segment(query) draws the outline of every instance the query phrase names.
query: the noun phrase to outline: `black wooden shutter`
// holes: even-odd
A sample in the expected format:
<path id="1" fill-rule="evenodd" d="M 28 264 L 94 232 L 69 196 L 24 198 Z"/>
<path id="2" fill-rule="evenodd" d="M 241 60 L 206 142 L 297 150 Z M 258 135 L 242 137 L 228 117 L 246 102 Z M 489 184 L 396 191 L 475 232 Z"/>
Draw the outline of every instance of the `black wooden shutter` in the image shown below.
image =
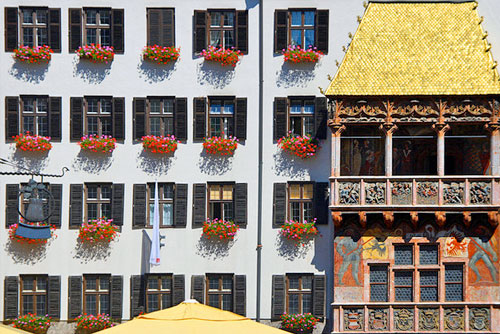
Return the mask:
<path id="1" fill-rule="evenodd" d="M 115 53 L 122 54 L 124 51 L 124 9 L 112 9 L 111 13 L 112 19 L 111 33 L 112 35 L 112 44 Z"/>
<path id="2" fill-rule="evenodd" d="M 275 183 L 273 187 L 273 227 L 280 227 L 284 224 L 286 219 L 287 205 L 287 183 Z"/>
<path id="3" fill-rule="evenodd" d="M 187 141 L 187 98 L 175 98 L 174 125 L 174 134 L 177 140 Z"/>
<path id="4" fill-rule="evenodd" d="M 113 137 L 117 140 L 125 140 L 125 98 L 113 98 L 113 112 L 112 110 L 113 118 L 112 124 L 113 126 Z"/>
<path id="5" fill-rule="evenodd" d="M 234 198 L 235 205 L 234 222 L 241 227 L 245 227 L 247 224 L 247 195 L 248 191 L 247 190 L 248 186 L 247 183 L 236 183 L 235 186 L 235 200 Z"/>
<path id="6" fill-rule="evenodd" d="M 234 313 L 238 314 L 242 316 L 246 316 L 246 275 L 234 275 Z"/>
<path id="7" fill-rule="evenodd" d="M 161 40 L 162 46 L 175 46 L 175 20 L 174 9 L 162 9 L 161 24 Z"/>
<path id="8" fill-rule="evenodd" d="M 235 114 L 236 119 L 235 122 L 235 135 L 238 139 L 242 140 L 246 140 L 247 134 L 247 98 L 236 98 L 236 104 L 235 102 L 236 107 Z"/>
<path id="9" fill-rule="evenodd" d="M 47 303 L 48 315 L 53 319 L 60 319 L 60 315 L 61 285 L 61 276 L 49 276 L 48 279 Z"/>
<path id="10" fill-rule="evenodd" d="M 19 215 L 18 211 L 19 203 L 19 184 L 7 184 L 6 187 L 6 228 L 13 224 L 19 223 Z"/>
<path id="11" fill-rule="evenodd" d="M 328 29 L 329 23 L 329 10 L 316 10 L 316 30 L 315 34 L 316 40 L 316 46 L 318 50 L 326 54 L 328 53 L 328 45 L 329 27 Z"/>
<path id="12" fill-rule="evenodd" d="M 83 98 L 79 97 L 71 97 L 70 100 L 70 141 L 80 141 L 83 134 Z"/>
<path id="13" fill-rule="evenodd" d="M 274 53 L 282 53 L 282 50 L 287 48 L 288 42 L 288 10 L 275 10 L 275 28 L 274 35 L 275 33 Z"/>
<path id="14" fill-rule="evenodd" d="M 196 300 L 200 303 L 203 304 L 205 301 L 205 276 L 203 275 L 194 275 L 192 276 L 191 285 L 191 298 Z"/>
<path id="15" fill-rule="evenodd" d="M 194 184 L 193 187 L 193 227 L 202 227 L 202 226 L 206 219 L 206 192 L 207 194 L 206 184 Z"/>
<path id="16" fill-rule="evenodd" d="M 285 279 L 285 275 L 272 275 L 272 301 L 271 320 L 278 320 L 283 313 L 285 313 L 285 302 L 286 298 Z"/>
<path id="17" fill-rule="evenodd" d="M 132 224 L 133 228 L 144 228 L 146 225 L 147 213 L 147 209 L 146 205 L 147 201 L 147 184 L 133 184 L 133 220 Z"/>
<path id="18" fill-rule="evenodd" d="M 134 140 L 141 140 L 146 134 L 146 98 L 133 98 L 133 116 Z"/>
<path id="19" fill-rule="evenodd" d="M 184 301 L 185 299 L 185 276 L 183 275 L 173 275 L 173 296 L 172 300 L 173 302 L 173 306 L 178 304 Z"/>
<path id="20" fill-rule="evenodd" d="M 324 318 L 325 314 L 326 289 L 326 275 L 314 275 L 313 284 L 313 315 L 318 318 Z"/>
<path id="21" fill-rule="evenodd" d="M 188 185 L 186 184 L 175 184 L 174 213 L 174 226 L 179 227 L 186 227 L 187 223 L 187 207 Z"/>
<path id="22" fill-rule="evenodd" d="M 194 98 L 194 130 L 193 139 L 196 141 L 202 141 L 206 135 L 206 98 Z"/>
<path id="23" fill-rule="evenodd" d="M 57 227 L 61 227 L 62 201 L 62 184 L 50 184 L 49 186 L 49 190 L 52 195 L 54 199 L 54 205 L 52 213 L 52 215 L 49 219 L 49 223 L 56 226 Z"/>
<path id="24" fill-rule="evenodd" d="M 113 184 L 112 187 L 112 204 L 111 202 L 112 209 L 111 213 L 113 221 L 113 224 L 118 225 L 123 225 L 124 205 L 124 184 Z"/>
<path id="25" fill-rule="evenodd" d="M 61 53 L 61 12 L 60 8 L 49 8 L 48 12 L 49 22 L 49 33 L 48 31 L 49 39 L 49 44 L 52 50 L 56 53 Z"/>
<path id="26" fill-rule="evenodd" d="M 130 306 L 130 310 L 131 318 L 138 316 L 141 312 L 145 312 L 145 281 L 143 275 L 132 275 L 130 281 L 130 299 L 131 297 Z"/>
<path id="27" fill-rule="evenodd" d="M 315 100 L 315 109 L 314 113 L 315 127 L 315 138 L 320 139 L 326 139 L 327 129 L 326 123 L 327 123 L 327 97 L 316 97 Z"/>
<path id="28" fill-rule="evenodd" d="M 248 10 L 241 10 L 236 12 L 236 48 L 244 54 L 248 54 Z"/>
<path id="29" fill-rule="evenodd" d="M 5 7 L 5 17 L 4 15 L 5 23 L 5 51 L 7 52 L 12 51 L 18 47 L 18 7 Z"/>
<path id="30" fill-rule="evenodd" d="M 19 302 L 18 301 L 18 295 L 19 285 L 17 276 L 6 276 L 4 283 L 4 320 L 17 318 L 19 314 L 18 306 Z"/>
<path id="31" fill-rule="evenodd" d="M 287 108 L 288 100 L 287 98 L 277 97 L 274 102 L 274 139 L 277 140 L 287 135 Z"/>
<path id="32" fill-rule="evenodd" d="M 147 14 L 148 26 L 148 41 L 147 45 L 162 45 L 161 32 L 162 31 L 161 27 L 161 23 L 162 9 L 152 8 L 148 10 Z"/>
<path id="33" fill-rule="evenodd" d="M 70 228 L 79 228 L 83 222 L 83 184 L 70 184 L 70 205 L 69 224 Z"/>
<path id="34" fill-rule="evenodd" d="M 328 224 L 328 196 L 329 182 L 319 182 L 314 184 L 314 204 L 315 216 L 317 219 L 317 224 Z"/>
<path id="35" fill-rule="evenodd" d="M 70 7 L 69 12 L 69 52 L 75 52 L 82 44 L 82 10 L 79 8 L 75 9 Z"/>
<path id="36" fill-rule="evenodd" d="M 62 101 L 61 97 L 49 97 L 49 133 L 52 141 L 57 142 L 61 142 L 61 110 L 62 106 L 61 105 Z"/>
<path id="37" fill-rule="evenodd" d="M 110 318 L 117 320 L 122 320 L 123 290 L 123 276 L 111 276 L 110 285 Z"/>
<path id="38" fill-rule="evenodd" d="M 18 135 L 20 131 L 19 126 L 19 97 L 11 97 L 7 96 L 5 99 L 5 107 L 6 111 L 5 116 L 5 125 L 6 141 L 11 141 L 14 139 L 11 137 Z"/>
<path id="39" fill-rule="evenodd" d="M 193 49 L 196 54 L 200 52 L 207 47 L 207 33 L 206 29 L 207 19 L 207 12 L 203 11 L 195 10 L 194 13 L 194 28 L 193 45 Z"/>
<path id="40" fill-rule="evenodd" d="M 68 293 L 69 297 L 68 306 L 68 320 L 72 320 L 82 314 L 82 276 L 69 276 L 68 281 L 69 286 L 68 287 Z"/>

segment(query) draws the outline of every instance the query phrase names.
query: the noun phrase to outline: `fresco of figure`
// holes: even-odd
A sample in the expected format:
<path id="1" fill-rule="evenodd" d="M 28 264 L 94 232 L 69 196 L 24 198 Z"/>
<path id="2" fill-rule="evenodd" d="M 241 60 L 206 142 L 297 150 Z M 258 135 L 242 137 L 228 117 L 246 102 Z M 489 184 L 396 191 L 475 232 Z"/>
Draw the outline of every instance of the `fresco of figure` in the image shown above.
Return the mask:
<path id="1" fill-rule="evenodd" d="M 476 279 L 474 283 L 480 282 L 483 278 L 480 274 L 478 269 L 476 265 L 479 260 L 483 260 L 483 262 L 489 271 L 495 283 L 498 283 L 497 272 L 494 263 L 498 260 L 498 256 L 488 240 L 483 237 L 471 237 L 472 244 L 476 246 L 476 251 L 470 259 L 469 263 L 469 267 L 472 269 L 476 276 Z"/>
<path id="2" fill-rule="evenodd" d="M 338 278 L 339 285 L 343 285 L 343 279 L 350 265 L 351 267 L 351 272 L 357 286 L 361 285 L 358 278 L 359 264 L 361 260 L 361 255 L 363 248 L 358 242 L 353 240 L 352 236 L 345 236 L 338 241 L 336 247 L 337 253 L 341 255 L 343 259 L 337 274 Z"/>

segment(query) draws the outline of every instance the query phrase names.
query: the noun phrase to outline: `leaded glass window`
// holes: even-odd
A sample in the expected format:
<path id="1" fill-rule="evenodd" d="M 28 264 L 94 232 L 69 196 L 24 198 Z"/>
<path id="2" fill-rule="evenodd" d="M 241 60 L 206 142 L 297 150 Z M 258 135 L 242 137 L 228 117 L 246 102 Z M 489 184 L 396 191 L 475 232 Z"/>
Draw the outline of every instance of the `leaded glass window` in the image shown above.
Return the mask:
<path id="1" fill-rule="evenodd" d="M 370 301 L 375 302 L 373 301 L 380 302 L 388 302 L 388 266 L 372 265 L 370 268 Z"/>

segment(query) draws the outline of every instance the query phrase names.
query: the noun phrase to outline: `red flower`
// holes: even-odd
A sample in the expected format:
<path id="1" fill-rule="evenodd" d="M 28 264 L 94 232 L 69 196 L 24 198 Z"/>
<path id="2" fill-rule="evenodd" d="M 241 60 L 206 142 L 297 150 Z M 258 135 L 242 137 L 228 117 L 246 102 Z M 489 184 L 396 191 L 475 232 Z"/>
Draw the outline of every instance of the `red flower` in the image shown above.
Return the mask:
<path id="1" fill-rule="evenodd" d="M 283 150 L 293 155 L 295 155 L 303 159 L 315 156 L 315 155 L 320 148 L 316 139 L 306 135 L 304 136 L 296 136 L 289 132 L 289 134 L 283 137 L 278 140 L 278 146 Z"/>
<path id="2" fill-rule="evenodd" d="M 208 154 L 221 155 L 223 156 L 228 155 L 233 155 L 235 150 L 238 146 L 238 140 L 236 137 L 230 136 L 228 138 L 224 138 L 223 132 L 220 137 L 216 136 L 205 139 L 203 146 L 205 150 Z"/>

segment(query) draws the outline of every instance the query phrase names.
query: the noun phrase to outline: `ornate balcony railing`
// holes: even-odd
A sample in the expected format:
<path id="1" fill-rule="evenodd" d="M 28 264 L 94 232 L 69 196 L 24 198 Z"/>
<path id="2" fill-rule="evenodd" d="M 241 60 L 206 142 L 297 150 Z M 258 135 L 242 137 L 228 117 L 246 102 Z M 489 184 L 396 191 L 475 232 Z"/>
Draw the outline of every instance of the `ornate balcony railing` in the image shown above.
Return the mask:
<path id="1" fill-rule="evenodd" d="M 388 177 L 382 176 L 358 177 L 342 176 L 342 177 L 330 177 L 331 186 L 330 207 L 333 211 L 381 211 L 385 210 L 396 211 L 490 211 L 500 209 L 500 177 L 484 176 L 397 176 Z"/>

